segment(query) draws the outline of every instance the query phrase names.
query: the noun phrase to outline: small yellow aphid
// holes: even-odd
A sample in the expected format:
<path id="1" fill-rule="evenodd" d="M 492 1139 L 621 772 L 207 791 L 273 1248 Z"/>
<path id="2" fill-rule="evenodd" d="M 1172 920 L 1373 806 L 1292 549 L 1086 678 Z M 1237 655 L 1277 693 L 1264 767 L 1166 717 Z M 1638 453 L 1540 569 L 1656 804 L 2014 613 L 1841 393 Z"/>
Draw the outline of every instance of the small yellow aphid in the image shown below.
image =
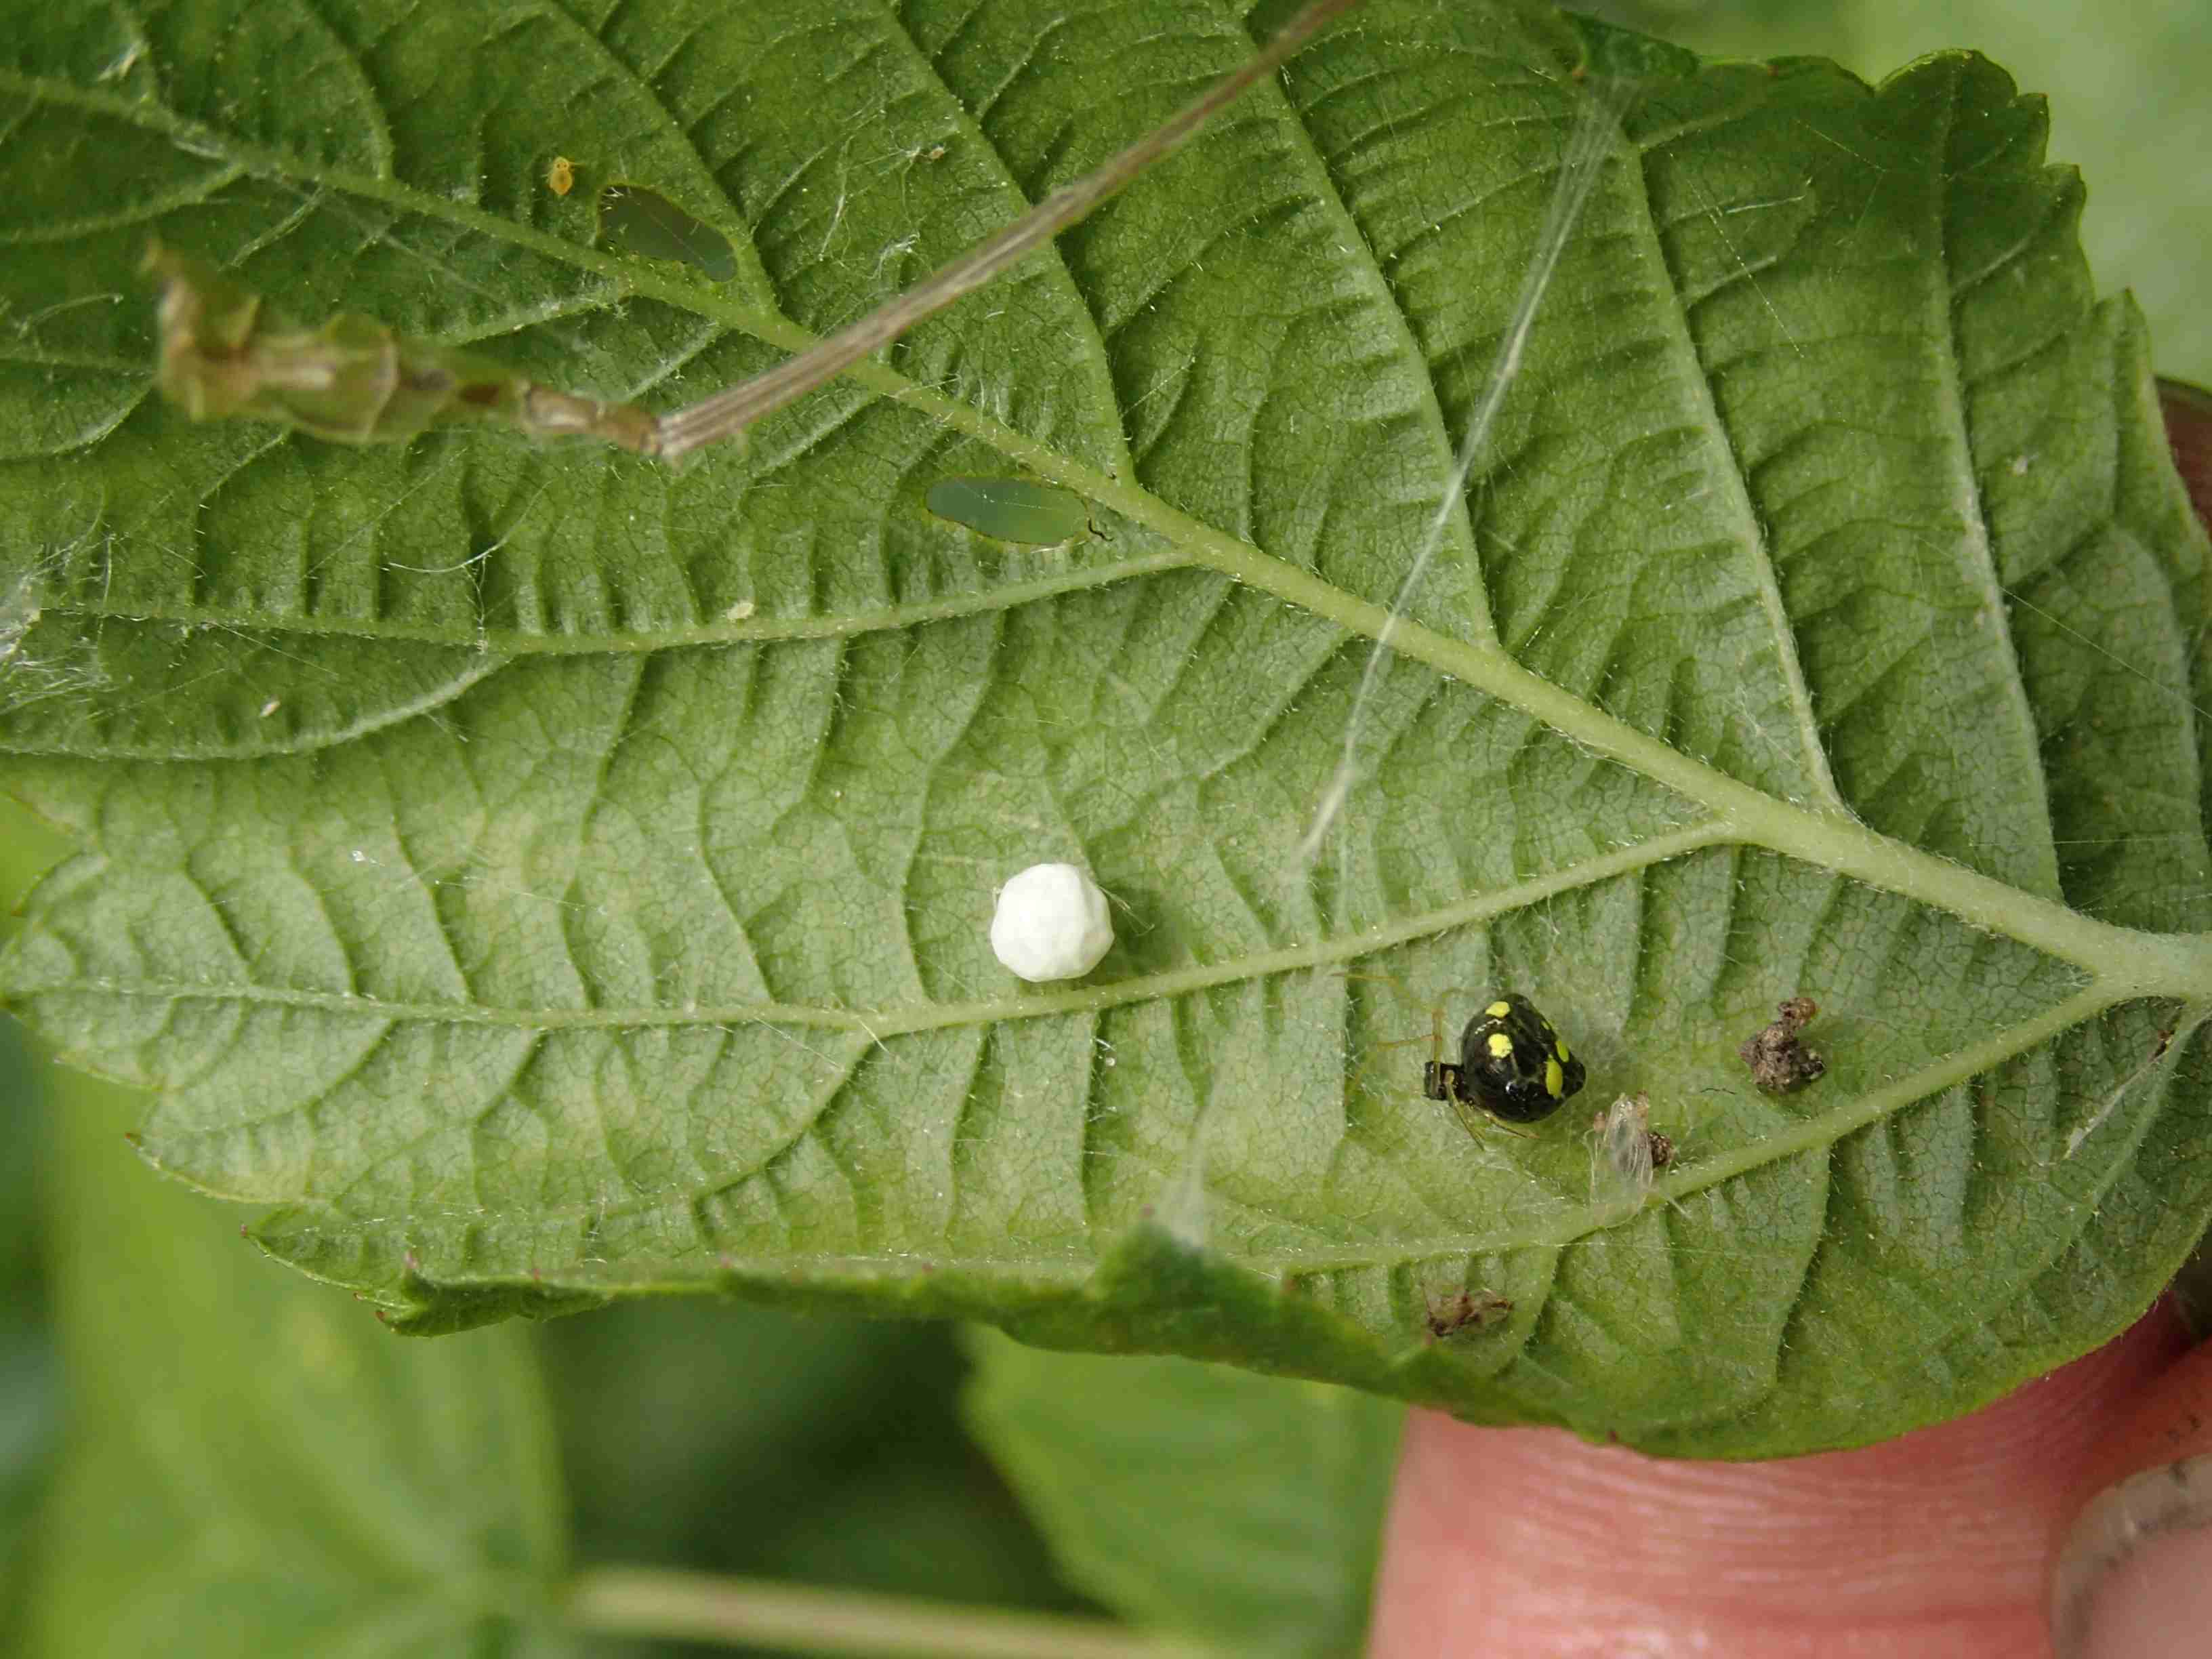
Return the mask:
<path id="1" fill-rule="evenodd" d="M 564 197 L 569 193 L 575 183 L 575 170 L 574 163 L 567 156 L 555 156 L 548 168 L 546 177 L 547 186 L 556 196 Z"/>

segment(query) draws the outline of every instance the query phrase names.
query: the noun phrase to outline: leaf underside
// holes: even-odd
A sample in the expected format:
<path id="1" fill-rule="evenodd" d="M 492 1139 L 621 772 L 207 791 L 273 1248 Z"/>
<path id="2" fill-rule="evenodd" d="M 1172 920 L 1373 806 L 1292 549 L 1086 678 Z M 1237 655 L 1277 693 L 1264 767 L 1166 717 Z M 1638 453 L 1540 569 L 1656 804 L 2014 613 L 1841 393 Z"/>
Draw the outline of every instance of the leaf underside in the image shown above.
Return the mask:
<path id="1" fill-rule="evenodd" d="M 150 395 L 151 306 L 126 280 L 149 236 L 213 262 L 305 322 L 351 310 L 586 395 L 679 407 L 864 313 L 1163 118 L 1288 12 L 1141 0 L 1066 16 L 1036 0 L 289 7 L 184 0 L 149 15 L 7 3 L 0 42 L 0 738 L 9 788 L 80 838 L 0 964 L 0 990 L 82 1063 L 155 1089 L 146 1156 L 212 1194 L 270 1205 L 263 1246 L 428 1332 L 667 1288 L 986 1318 L 1037 1343 L 1216 1357 L 1692 1455 L 1765 1455 L 1862 1442 L 1960 1412 L 2106 1337 L 2146 1306 L 2212 1209 L 2201 1000 L 2211 998 L 2199 654 L 2206 550 L 2167 464 L 2134 312 L 2094 297 L 2075 238 L 2079 180 L 2043 163 L 2043 109 L 1972 55 L 1928 58 L 1873 90 L 1824 62 L 1706 65 L 1633 88 L 1464 499 L 1373 686 L 1360 678 L 1495 359 L 1606 39 L 1534 7 L 1375 0 L 1084 224 L 866 367 L 686 469 L 474 429 L 357 452 L 242 422 L 191 426 Z M 1589 1091 L 1528 1139 L 1472 1135 L 1419 1091 L 1433 1006 L 1455 1030 L 1484 984 L 1528 994 L 1587 1061 Z M 986 944 L 994 885 L 1042 860 L 1083 862 L 1115 900 L 1119 944 L 1079 984 L 1024 988 Z M 599 243 L 591 192 L 547 187 L 552 158 L 680 200 L 735 250 L 727 281 Z M 997 543 L 927 510 L 938 480 L 1016 475 L 1076 491 L 1096 532 L 1058 546 Z M 1648 1196 L 1593 1181 L 1588 1113 L 1639 1090 L 1679 1155 Z M 1824 1079 L 1781 1097 L 1755 1091 L 1735 1051 L 1792 994 L 1813 996 Z M 1358 705 L 1358 778 L 1317 861 L 1297 857 Z M 1466 1291 L 1511 1303 L 1507 1317 L 1438 1340 L 1431 1310 Z"/>

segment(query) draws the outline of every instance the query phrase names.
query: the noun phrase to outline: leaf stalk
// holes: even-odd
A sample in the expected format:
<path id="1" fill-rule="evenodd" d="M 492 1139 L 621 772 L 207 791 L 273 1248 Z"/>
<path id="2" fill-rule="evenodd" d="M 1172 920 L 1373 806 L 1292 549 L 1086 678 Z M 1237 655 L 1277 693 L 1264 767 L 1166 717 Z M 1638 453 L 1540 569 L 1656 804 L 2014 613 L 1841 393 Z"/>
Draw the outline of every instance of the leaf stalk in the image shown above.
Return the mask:
<path id="1" fill-rule="evenodd" d="M 878 1659 L 1218 1659 L 1216 1650 L 1182 1640 L 1154 1637 L 1097 1620 L 953 1607 L 908 1598 L 799 1586 L 777 1582 L 637 1567 L 608 1566 L 585 1571 L 574 1581 L 567 1606 L 570 1621 L 586 1632 L 738 1646 L 775 1646 L 814 1654 L 874 1656 Z"/>

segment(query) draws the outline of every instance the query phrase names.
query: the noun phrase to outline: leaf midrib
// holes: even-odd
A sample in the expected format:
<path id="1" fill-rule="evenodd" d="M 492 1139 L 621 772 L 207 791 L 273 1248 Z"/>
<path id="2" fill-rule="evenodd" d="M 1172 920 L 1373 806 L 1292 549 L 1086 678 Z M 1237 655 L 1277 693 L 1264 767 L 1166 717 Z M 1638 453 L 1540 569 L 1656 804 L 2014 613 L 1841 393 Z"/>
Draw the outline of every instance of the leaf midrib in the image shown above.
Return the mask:
<path id="1" fill-rule="evenodd" d="M 843 371 L 852 380 L 995 448 L 1035 475 L 1085 495 L 1186 550 L 1187 562 L 1218 571 L 1370 641 L 1388 631 L 1392 648 L 1515 707 L 1571 742 L 1606 756 L 1706 808 L 1714 817 L 1697 831 L 1702 845 L 1731 840 L 1759 847 L 1909 899 L 2075 965 L 2092 977 L 2090 1012 L 2139 996 L 2212 999 L 2212 934 L 2155 934 L 2101 921 L 1874 831 L 1841 809 L 1817 810 L 1777 799 L 1670 747 L 1545 680 L 1496 649 L 1445 636 L 1327 583 L 1182 512 L 1133 484 L 1098 472 L 871 359 Z M 276 176 L 312 181 L 506 241 L 796 352 L 819 342 L 817 335 L 777 313 L 733 302 L 703 287 L 402 184 L 238 141 L 157 105 L 0 68 L 0 90 L 103 114 L 164 134 L 188 150 Z M 1430 913 L 1414 933 L 1396 927 L 1322 946 L 1263 953 L 1188 972 L 1194 986 L 1360 955 L 1447 925 L 1462 906 Z M 1012 1018 L 1091 1006 L 1121 987 L 1006 1001 L 952 1006 L 970 1019 L 1002 1006 Z M 1182 974 L 1123 984 L 1147 988 L 1114 1000 L 1171 994 Z M 449 1007 L 427 1016 L 449 1020 L 466 1016 Z M 559 1017 L 588 1024 L 594 1010 Z M 178 988 L 173 994 L 209 994 L 203 988 Z"/>

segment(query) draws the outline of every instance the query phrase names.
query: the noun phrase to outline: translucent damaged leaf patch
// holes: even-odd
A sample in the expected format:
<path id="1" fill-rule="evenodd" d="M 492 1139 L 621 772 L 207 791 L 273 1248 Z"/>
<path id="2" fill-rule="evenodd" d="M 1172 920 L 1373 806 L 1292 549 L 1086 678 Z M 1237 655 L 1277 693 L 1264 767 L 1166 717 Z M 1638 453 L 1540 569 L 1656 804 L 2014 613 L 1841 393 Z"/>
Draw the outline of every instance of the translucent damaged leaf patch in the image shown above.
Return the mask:
<path id="1" fill-rule="evenodd" d="M 634 183 L 617 183 L 601 191 L 599 199 L 599 236 L 610 246 L 628 253 L 690 265 L 713 282 L 728 282 L 737 274 L 736 257 L 728 239 L 654 191 Z"/>
<path id="2" fill-rule="evenodd" d="M 144 1150 L 187 1181 L 276 1206 L 257 1237 L 420 1331 L 684 1286 L 986 1318 L 1040 1343 L 1221 1358 L 1680 1454 L 1759 1455 L 1858 1443 L 1967 1408 L 2108 1336 L 2146 1307 L 2212 1208 L 2211 949 L 2197 665 L 2206 550 L 2166 459 L 2136 319 L 2094 295 L 2072 239 L 2077 185 L 2042 164 L 2040 112 L 1978 58 L 1932 58 L 1875 90 L 1818 63 L 1686 69 L 1540 9 L 1388 4 L 1322 42 L 1050 247 L 974 240 L 1113 169 L 1207 75 L 1253 60 L 1246 27 L 1195 9 L 1167 45 L 1149 16 L 1012 3 L 989 13 L 769 0 L 707 29 L 641 0 L 572 96 L 566 61 L 482 28 L 468 131 L 505 135 L 464 202 L 422 121 L 450 107 L 380 64 L 393 149 L 335 185 L 320 125 L 237 137 L 193 109 L 194 143 L 251 157 L 222 208 L 177 208 L 166 235 L 240 248 L 269 294 L 344 295 L 404 341 L 501 337 L 535 382 L 732 387 L 661 427 L 697 444 L 751 422 L 832 331 L 844 377 L 687 471 L 458 430 L 360 449 L 143 408 L 85 453 L 6 474 L 12 523 L 47 526 L 23 645 L 144 634 L 98 659 L 183 695 L 238 631 L 314 662 L 324 635 L 485 653 L 421 707 L 315 747 L 120 765 L 16 756 L 8 781 L 85 846 L 40 891 L 2 967 L 9 996 L 78 1056 L 160 1089 Z M 1422 1085 L 1433 1006 L 1458 1030 L 1487 986 L 1528 999 L 1587 1088 L 1520 1138 L 1474 1134 Z M 740 275 L 716 288 L 555 234 L 544 167 L 555 153 L 612 155 L 730 232 Z M 1050 848 L 1116 899 L 1115 951 L 1084 982 L 1016 987 L 989 951 L 993 886 Z M 1096 508 L 1113 535 L 1031 544 L 923 507 L 946 479 L 1033 480 Z M 248 405 L 345 343 L 216 306 L 203 392 L 281 340 Z M 1793 1088 L 1762 1089 L 1741 1049 L 1794 998 L 1818 1003 Z M 156 668 L 179 618 L 215 626 Z M 822 72 L 832 33 L 867 72 Z"/>

